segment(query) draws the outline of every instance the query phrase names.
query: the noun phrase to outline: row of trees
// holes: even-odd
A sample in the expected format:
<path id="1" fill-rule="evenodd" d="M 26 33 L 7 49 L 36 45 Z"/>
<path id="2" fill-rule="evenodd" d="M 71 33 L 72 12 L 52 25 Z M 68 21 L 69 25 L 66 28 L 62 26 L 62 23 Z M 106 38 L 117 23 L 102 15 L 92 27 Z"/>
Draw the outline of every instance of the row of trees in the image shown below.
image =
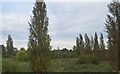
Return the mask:
<path id="1" fill-rule="evenodd" d="M 80 52 L 89 52 L 91 49 L 93 53 L 94 50 L 95 57 L 96 55 L 99 59 L 101 54 L 102 60 L 104 56 L 104 62 L 105 60 L 108 61 L 116 70 L 120 70 L 120 2 L 119 0 L 115 0 L 117 1 L 114 1 L 109 4 L 108 3 L 109 14 L 107 16 L 105 24 L 106 28 L 106 30 L 105 30 L 107 34 L 108 38 L 106 49 L 105 46 L 103 35 L 101 32 L 100 36 L 100 40 L 98 42 L 98 37 L 96 32 L 94 38 L 91 36 L 91 40 L 87 35 L 86 33 L 85 36 L 84 40 L 83 42 L 83 38 L 81 34 L 80 33 L 79 37 L 76 38 L 76 48 L 74 45 L 74 49 L 76 49 L 78 55 L 82 53 Z"/>
<path id="2" fill-rule="evenodd" d="M 49 59 L 50 53 L 50 38 L 48 34 L 48 20 L 46 6 L 45 2 L 37 2 L 36 0 L 35 7 L 33 7 L 33 16 L 31 18 L 31 22 L 29 22 L 29 27 L 30 25 L 29 32 L 30 32 L 29 39 L 28 48 L 30 51 L 30 58 L 33 60 L 30 60 L 30 64 L 33 70 L 33 71 L 37 72 L 41 72 L 46 71 L 47 67 L 48 68 L 50 61 L 50 57 Z M 109 51 L 103 53 L 109 55 L 110 60 L 109 60 L 111 65 L 115 67 L 116 70 L 120 70 L 120 38 L 119 39 L 120 35 L 120 2 L 117 0 L 115 1 L 114 1 L 109 4 L 108 3 L 109 12 L 111 12 L 107 15 L 106 24 L 106 31 L 108 35 L 108 45 L 107 47 Z M 85 41 L 83 41 L 83 38 L 81 34 L 80 33 L 79 39 L 77 36 L 76 43 L 76 50 L 84 50 L 82 49 L 89 50 L 94 50 L 96 54 L 100 56 L 102 54 L 100 53 L 98 54 L 97 52 L 100 50 L 104 51 L 105 49 L 105 47 L 103 35 L 101 32 L 100 36 L 101 34 L 100 40 L 100 44 L 98 41 L 98 37 L 96 32 L 94 38 L 92 36 L 90 40 L 86 33 L 85 36 Z M 80 51 L 79 51 L 76 53 L 80 54 Z"/>
<path id="3" fill-rule="evenodd" d="M 91 38 L 87 36 L 89 35 L 85 34 L 84 39 L 82 35 L 83 34 L 79 34 L 79 37 L 76 38 L 76 46 L 74 46 L 74 49 L 79 50 L 77 51 L 82 50 L 104 50 L 105 49 L 105 45 L 103 35 L 104 34 L 100 33 L 100 39 L 98 42 L 98 38 L 97 33 L 95 33 L 94 39 L 92 35 Z M 79 51 L 78 54 L 80 54 Z M 100 44 L 99 42 L 100 40 Z"/>
<path id="4" fill-rule="evenodd" d="M 96 56 L 96 58 L 99 58 L 99 61 L 105 61 L 105 58 L 108 58 L 106 53 L 107 51 L 104 40 L 103 34 L 101 33 L 100 32 L 100 37 L 98 40 L 98 36 L 96 32 L 95 33 L 94 38 L 93 36 L 89 37 L 88 36 L 86 33 L 84 37 L 80 34 L 79 33 L 79 37 L 76 38 L 76 46 L 73 47 L 73 51 L 75 51 L 76 55 L 79 56 L 88 55 L 88 54 Z"/>

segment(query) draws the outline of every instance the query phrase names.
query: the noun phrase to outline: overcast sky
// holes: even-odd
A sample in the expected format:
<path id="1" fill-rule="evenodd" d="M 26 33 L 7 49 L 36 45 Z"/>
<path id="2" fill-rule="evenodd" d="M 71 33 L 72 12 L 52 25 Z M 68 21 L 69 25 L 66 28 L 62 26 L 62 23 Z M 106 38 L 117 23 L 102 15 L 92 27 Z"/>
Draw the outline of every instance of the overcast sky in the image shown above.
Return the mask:
<path id="1" fill-rule="evenodd" d="M 49 33 L 51 37 L 52 41 L 51 40 L 51 45 L 54 48 L 60 47 L 61 48 L 72 48 L 75 43 L 76 37 L 80 34 L 84 35 L 86 33 L 90 36 L 94 36 L 94 33 L 97 32 L 98 34 L 102 32 L 105 36 L 104 37 L 106 38 L 106 35 L 104 31 L 105 29 L 105 24 L 104 26 L 106 16 L 108 13 L 107 4 L 110 2 L 46 2 L 47 8 L 47 14 L 49 18 Z M 4 44 L 6 47 L 6 41 L 9 34 L 12 36 L 14 43 L 14 47 L 20 48 L 23 47 L 27 48 L 28 36 L 29 34 L 28 27 L 29 29 L 28 22 L 30 20 L 30 16 L 32 13 L 32 9 L 34 5 L 34 2 L 2 2 L 2 6 L 0 12 L 1 14 L 2 12 L 2 18 L 0 17 L 2 24 L 2 33 L 0 37 L 2 37 L 2 41 L 0 41 L 0 44 Z"/>

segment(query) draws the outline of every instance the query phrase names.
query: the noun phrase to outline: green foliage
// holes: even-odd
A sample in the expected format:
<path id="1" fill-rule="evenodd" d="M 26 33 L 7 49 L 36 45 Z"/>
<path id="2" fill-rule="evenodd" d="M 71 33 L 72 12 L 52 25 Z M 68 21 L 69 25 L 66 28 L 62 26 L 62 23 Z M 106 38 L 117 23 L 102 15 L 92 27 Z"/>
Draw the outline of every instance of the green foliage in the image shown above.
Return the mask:
<path id="1" fill-rule="evenodd" d="M 98 64 L 99 62 L 97 58 L 93 55 L 92 55 L 88 54 L 90 55 L 81 55 L 78 60 L 77 63 L 82 64 Z"/>
<path id="2" fill-rule="evenodd" d="M 12 59 L 8 58 L 4 59 L 2 59 L 2 72 L 16 72 L 18 68 L 18 62 Z"/>
<path id="3" fill-rule="evenodd" d="M 68 50 L 55 50 L 51 51 L 51 59 L 57 59 L 66 58 L 70 58 L 74 57 L 73 52 L 74 51 Z"/>
<path id="4" fill-rule="evenodd" d="M 77 58 L 71 58 L 67 59 L 57 59 L 51 60 L 51 65 L 48 71 L 53 72 L 112 72 L 113 71 L 111 67 L 112 66 L 107 65 L 109 64 L 103 64 L 105 63 L 101 64 L 96 64 L 98 65 L 94 64 L 80 64 L 75 62 L 77 62 Z"/>
<path id="5" fill-rule="evenodd" d="M 95 31 L 94 42 L 94 48 L 92 49 L 96 50 L 100 50 L 99 49 L 98 37 L 98 36 L 96 32 Z"/>
<path id="6" fill-rule="evenodd" d="M 49 21 L 48 23 L 49 20 L 47 16 L 47 11 L 45 2 L 36 2 L 32 12 L 33 12 L 33 16 L 31 18 L 30 22 L 28 22 L 29 24 L 29 40 L 28 45 L 30 60 L 30 65 L 34 73 L 35 72 L 45 72 L 49 66 L 50 62 L 50 49 L 49 51 L 50 47 L 50 36 L 48 34 L 48 25 Z"/>
<path id="7" fill-rule="evenodd" d="M 7 56 L 10 57 L 14 55 L 15 53 L 13 45 L 13 41 L 11 35 L 8 35 L 7 46 L 6 45 L 7 51 Z"/>
<path id="8" fill-rule="evenodd" d="M 94 41 L 93 36 L 91 36 L 90 43 L 91 49 L 93 50 L 94 45 Z"/>
<path id="9" fill-rule="evenodd" d="M 64 69 L 69 67 L 68 66 L 71 68 L 70 66 L 71 66 L 73 63 L 74 65 L 77 59 L 75 58 L 70 58 L 68 59 L 55 59 L 51 60 L 51 65 L 48 71 L 53 72 L 66 72 L 67 70 Z M 68 71 L 68 72 L 69 72 L 70 71 Z"/>
<path id="10" fill-rule="evenodd" d="M 6 50 L 4 45 L 0 45 L 0 50 L 2 50 L 2 57 L 6 57 Z"/>
<path id="11" fill-rule="evenodd" d="M 31 68 L 30 70 L 29 62 L 25 62 L 21 61 L 23 62 L 13 59 L 14 58 L 3 58 L 2 61 L 2 72 L 32 72 Z"/>
<path id="12" fill-rule="evenodd" d="M 89 64 L 91 63 L 87 64 L 82 64 L 76 63 L 78 60 L 78 58 L 71 58 L 67 59 L 55 59 L 51 60 L 51 64 L 49 68 L 48 70 L 47 68 L 47 72 L 112 72 L 113 70 L 109 64 L 104 63 L 100 63 L 96 65 L 97 64 Z M 29 62 L 23 62 L 23 61 L 21 62 L 11 58 L 11 59 L 9 58 L 5 58 L 7 59 L 3 59 L 3 63 L 2 65 L 3 69 L 2 67 L 3 72 L 33 72 L 29 64 Z"/>
<path id="13" fill-rule="evenodd" d="M 18 68 L 17 72 L 32 72 L 31 68 L 30 67 L 29 62 L 18 62 Z"/>
<path id="14" fill-rule="evenodd" d="M 120 1 L 118 0 L 114 0 L 109 4 L 108 5 L 109 14 L 107 16 L 105 24 L 106 26 L 106 30 L 108 37 L 108 48 L 110 52 L 109 54 L 110 56 L 109 63 L 111 63 L 111 64 L 118 72 L 120 69 L 120 59 L 117 58 L 120 58 L 120 54 L 119 56 L 120 52 L 120 36 L 119 38 L 120 34 Z"/>
<path id="15" fill-rule="evenodd" d="M 76 49 L 73 51 L 75 51 L 77 55 L 81 55 L 82 52 L 84 48 L 84 43 L 83 39 L 82 34 L 79 34 L 79 37 L 76 38 Z"/>
<path id="16" fill-rule="evenodd" d="M 90 40 L 87 34 L 85 34 L 85 49 L 87 50 L 91 50 L 90 44 Z"/>
<path id="17" fill-rule="evenodd" d="M 105 47 L 103 35 L 104 34 L 100 33 L 101 37 L 100 38 L 100 50 L 105 50 Z"/>
<path id="18" fill-rule="evenodd" d="M 20 51 L 16 53 L 16 60 L 21 61 L 28 61 L 29 59 L 29 57 L 28 52 L 24 51 Z"/>
<path id="19" fill-rule="evenodd" d="M 25 48 L 22 47 L 20 50 L 21 51 L 25 51 Z"/>

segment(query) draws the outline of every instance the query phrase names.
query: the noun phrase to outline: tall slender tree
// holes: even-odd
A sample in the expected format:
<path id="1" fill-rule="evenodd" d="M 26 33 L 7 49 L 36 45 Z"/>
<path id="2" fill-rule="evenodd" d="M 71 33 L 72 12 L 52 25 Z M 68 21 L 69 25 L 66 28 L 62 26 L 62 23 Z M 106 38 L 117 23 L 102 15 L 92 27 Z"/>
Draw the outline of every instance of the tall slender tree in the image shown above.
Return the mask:
<path id="1" fill-rule="evenodd" d="M 99 50 L 99 46 L 97 33 L 95 31 L 94 43 L 94 50 Z"/>
<path id="2" fill-rule="evenodd" d="M 76 49 L 79 49 L 79 38 L 77 36 L 76 41 Z"/>
<path id="3" fill-rule="evenodd" d="M 85 49 L 90 50 L 90 40 L 87 34 L 85 34 Z"/>
<path id="4" fill-rule="evenodd" d="M 80 42 L 78 36 L 76 39 L 76 47 L 75 52 L 78 54 L 76 55 L 80 55 L 81 51 L 80 53 Z"/>
<path id="5" fill-rule="evenodd" d="M 28 22 L 29 24 L 29 34 L 30 32 L 28 46 L 30 58 L 31 59 L 30 61 L 30 65 L 34 73 L 35 72 L 46 72 L 48 67 L 49 67 L 50 63 L 50 36 L 48 34 L 48 19 L 47 14 L 46 5 L 44 1 L 38 2 L 38 0 L 37 0 L 34 7 L 33 8 L 33 16 L 31 18 L 30 22 Z"/>
<path id="6" fill-rule="evenodd" d="M 91 46 L 91 50 L 93 50 L 94 44 L 93 36 L 91 36 L 90 45 Z"/>
<path id="7" fill-rule="evenodd" d="M 82 35 L 83 34 L 79 34 L 79 40 L 80 44 L 79 42 L 80 48 L 81 49 L 83 50 L 84 48 L 84 43 Z"/>
<path id="8" fill-rule="evenodd" d="M 104 40 L 103 35 L 104 34 L 100 33 L 100 50 L 104 50 L 105 48 Z"/>
<path id="9" fill-rule="evenodd" d="M 10 57 L 14 55 L 14 52 L 13 41 L 10 34 L 9 36 L 8 34 L 7 46 L 7 56 Z"/>
<path id="10" fill-rule="evenodd" d="M 84 43 L 82 34 L 79 34 L 79 48 L 81 52 L 82 55 L 84 52 Z"/>
<path id="11" fill-rule="evenodd" d="M 83 54 L 84 47 L 84 43 L 83 38 L 81 34 L 78 35 L 80 36 L 76 38 L 76 52 L 79 56 L 82 52 Z"/>
<path id="12" fill-rule="evenodd" d="M 116 0 L 112 1 L 109 5 L 108 3 L 109 14 L 107 15 L 106 24 L 105 22 L 106 27 L 106 31 L 108 35 L 108 46 L 109 44 L 108 48 L 110 51 L 110 53 L 111 57 L 110 55 L 111 59 L 112 63 L 111 63 L 114 67 L 116 70 L 120 70 L 120 1 L 119 0 Z"/>

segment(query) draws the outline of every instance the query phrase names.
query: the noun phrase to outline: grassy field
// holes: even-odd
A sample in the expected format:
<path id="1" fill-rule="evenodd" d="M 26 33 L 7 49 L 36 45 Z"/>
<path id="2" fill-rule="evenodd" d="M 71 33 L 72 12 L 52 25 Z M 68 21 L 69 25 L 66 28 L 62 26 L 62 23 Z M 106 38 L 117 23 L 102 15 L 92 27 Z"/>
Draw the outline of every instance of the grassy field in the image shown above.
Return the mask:
<path id="1" fill-rule="evenodd" d="M 57 59 L 51 60 L 51 65 L 49 69 L 48 68 L 48 72 L 111 72 L 112 70 L 112 68 L 108 65 L 103 63 L 97 64 L 99 65 L 91 64 L 79 64 L 77 63 L 77 59 L 75 58 L 70 58 L 68 59 Z M 2 65 L 3 65 L 3 72 L 14 72 L 12 71 L 21 72 L 32 72 L 32 70 L 31 70 L 28 62 L 22 62 L 14 61 L 11 59 L 3 59 L 3 61 L 4 61 Z"/>
<path id="2" fill-rule="evenodd" d="M 111 72 L 112 70 L 112 69 L 109 65 L 105 64 L 102 63 L 97 65 L 93 64 L 78 64 L 76 61 L 78 60 L 75 58 L 72 58 L 68 59 L 56 59 L 51 61 L 51 66 L 49 71 L 54 72 Z"/>
<path id="3" fill-rule="evenodd" d="M 5 58 L 2 60 L 2 72 L 32 72 L 31 68 L 30 70 L 29 62 L 21 62 L 13 59 Z"/>

